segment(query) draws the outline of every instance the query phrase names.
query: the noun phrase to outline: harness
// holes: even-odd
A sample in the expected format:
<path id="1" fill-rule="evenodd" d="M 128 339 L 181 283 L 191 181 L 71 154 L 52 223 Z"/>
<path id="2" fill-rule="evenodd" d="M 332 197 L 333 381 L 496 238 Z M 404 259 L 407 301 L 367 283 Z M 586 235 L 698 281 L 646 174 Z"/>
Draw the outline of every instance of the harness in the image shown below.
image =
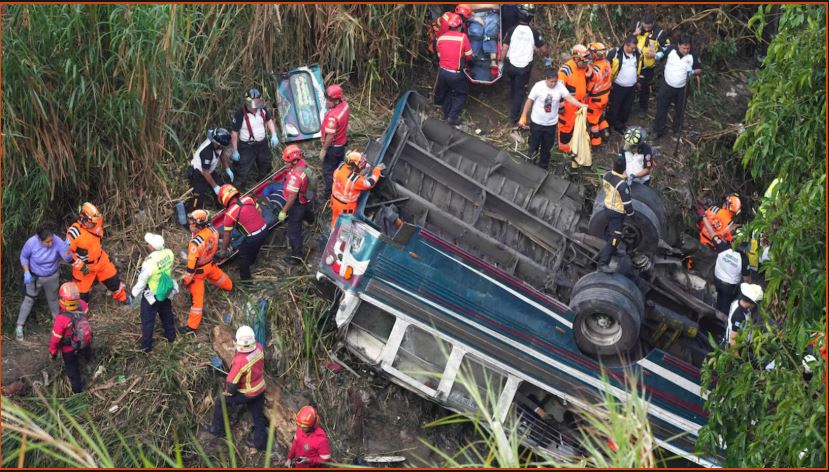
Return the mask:
<path id="1" fill-rule="evenodd" d="M 254 141 L 254 133 L 251 126 L 249 116 L 248 118 L 249 113 L 247 111 L 246 107 L 242 106 L 242 111 L 245 122 L 249 132 L 249 139 L 247 142 L 248 144 L 253 143 L 259 141 Z M 259 111 L 262 117 L 263 127 L 266 120 L 265 121 L 265 116 L 264 109 L 260 109 Z"/>

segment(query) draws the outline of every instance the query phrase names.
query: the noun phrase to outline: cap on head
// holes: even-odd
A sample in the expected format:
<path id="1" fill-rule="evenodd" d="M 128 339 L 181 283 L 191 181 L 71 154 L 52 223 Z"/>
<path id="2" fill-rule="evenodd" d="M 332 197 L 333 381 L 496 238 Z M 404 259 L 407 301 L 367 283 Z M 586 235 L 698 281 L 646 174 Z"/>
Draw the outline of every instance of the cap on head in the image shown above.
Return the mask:
<path id="1" fill-rule="evenodd" d="M 164 238 L 158 234 L 149 233 L 145 233 L 144 238 L 145 242 L 147 242 L 153 249 L 157 251 L 163 249 L 165 244 Z"/>

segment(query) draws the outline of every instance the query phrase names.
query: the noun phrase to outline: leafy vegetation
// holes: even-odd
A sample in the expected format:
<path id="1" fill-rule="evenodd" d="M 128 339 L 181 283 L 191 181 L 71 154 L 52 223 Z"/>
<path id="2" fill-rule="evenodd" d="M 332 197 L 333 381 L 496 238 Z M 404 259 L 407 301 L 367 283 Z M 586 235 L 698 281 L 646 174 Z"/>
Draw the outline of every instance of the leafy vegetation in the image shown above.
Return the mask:
<path id="1" fill-rule="evenodd" d="M 762 310 L 763 322 L 742 330 L 735 347 L 715 354 L 707 361 L 704 380 L 712 390 L 708 401 L 709 421 L 700 438 L 700 446 L 713 451 L 721 441 L 727 446 L 727 465 L 744 467 L 820 467 L 826 462 L 826 366 L 810 343 L 816 333 L 823 335 L 826 328 L 825 263 L 826 174 L 825 169 L 826 128 L 825 49 L 826 19 L 822 6 L 784 5 L 778 34 L 770 44 L 763 65 L 752 88 L 753 96 L 746 114 L 746 131 L 736 139 L 734 150 L 743 155 L 743 162 L 758 184 L 768 186 L 775 177 L 779 179 L 775 190 L 762 198 L 759 210 L 743 233 L 743 240 L 754 234 L 765 234 L 770 242 L 770 259 L 761 269 L 767 284 Z M 757 28 L 758 40 L 771 6 L 762 6 L 751 23 Z M 802 359 L 809 352 L 819 360 L 810 364 L 811 380 L 805 380 Z M 776 362 L 773 370 L 765 367 L 772 361 Z"/>

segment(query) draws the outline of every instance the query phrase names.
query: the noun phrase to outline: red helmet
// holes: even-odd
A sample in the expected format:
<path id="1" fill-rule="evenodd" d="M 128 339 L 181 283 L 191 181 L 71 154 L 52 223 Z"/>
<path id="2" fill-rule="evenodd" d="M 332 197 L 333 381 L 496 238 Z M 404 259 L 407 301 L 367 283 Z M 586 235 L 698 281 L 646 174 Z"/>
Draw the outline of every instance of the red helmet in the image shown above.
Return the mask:
<path id="1" fill-rule="evenodd" d="M 292 163 L 299 160 L 303 158 L 303 153 L 301 149 L 295 144 L 291 144 L 283 150 L 282 160 L 287 163 Z"/>
<path id="2" fill-rule="evenodd" d="M 62 311 L 70 311 L 77 310 L 79 306 L 80 294 L 78 287 L 75 282 L 67 282 L 60 286 L 58 296 L 59 294 L 59 305 Z"/>
<path id="3" fill-rule="evenodd" d="M 467 19 L 469 19 L 472 15 L 472 8 L 470 4 L 460 4 L 456 6 L 454 12 L 457 14 Z"/>
<path id="4" fill-rule="evenodd" d="M 318 420 L 317 415 L 316 409 L 308 404 L 300 409 L 296 416 L 297 425 L 301 427 L 312 427 L 316 425 Z"/>
<path id="5" fill-rule="evenodd" d="M 462 23 L 462 17 L 456 13 L 452 12 L 449 12 L 444 15 L 446 19 L 447 25 L 451 28 L 459 27 Z"/>
<path id="6" fill-rule="evenodd" d="M 218 198 L 220 202 L 223 206 L 227 206 L 231 198 L 235 196 L 239 195 L 239 191 L 231 184 L 226 184 L 219 188 Z"/>
<path id="7" fill-rule="evenodd" d="M 337 84 L 333 84 L 328 87 L 325 92 L 326 98 L 333 100 L 343 100 L 343 91 L 341 87 Z"/>

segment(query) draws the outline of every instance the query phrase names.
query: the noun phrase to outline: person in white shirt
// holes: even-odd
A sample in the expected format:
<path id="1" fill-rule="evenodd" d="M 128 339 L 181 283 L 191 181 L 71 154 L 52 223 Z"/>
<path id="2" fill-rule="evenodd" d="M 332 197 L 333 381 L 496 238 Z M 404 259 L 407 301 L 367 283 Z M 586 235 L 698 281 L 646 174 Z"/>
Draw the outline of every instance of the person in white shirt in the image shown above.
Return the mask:
<path id="1" fill-rule="evenodd" d="M 170 342 L 174 342 L 176 338 L 175 321 L 170 297 L 174 296 L 178 291 L 178 283 L 171 278 L 175 257 L 171 249 L 166 249 L 164 238 L 160 235 L 146 232 L 144 239 L 148 246 L 150 253 L 141 266 L 141 270 L 131 292 L 136 301 L 141 294 L 140 316 L 142 328 L 142 336 L 140 342 L 140 348 L 146 352 L 152 351 L 155 321 L 156 313 L 160 318 L 165 338 Z"/>
<path id="2" fill-rule="evenodd" d="M 547 48 L 541 35 L 530 23 L 534 15 L 534 11 L 523 5 L 519 8 L 519 24 L 506 32 L 503 41 L 502 55 L 506 58 L 505 70 L 510 79 L 511 106 L 510 111 L 510 126 L 516 124 L 519 118 L 530 77 L 535 49 L 542 55 L 547 55 Z"/>
<path id="3" fill-rule="evenodd" d="M 691 76 L 701 74 L 702 68 L 699 59 L 690 53 L 691 47 L 690 35 L 682 35 L 677 44 L 669 47 L 666 51 L 667 58 L 664 71 L 664 81 L 657 96 L 657 111 L 654 123 L 654 139 L 660 138 L 664 133 L 668 113 L 671 103 L 674 103 L 675 111 L 672 127 L 674 134 L 678 133 L 682 120 L 686 99 L 686 86 Z"/>
<path id="4" fill-rule="evenodd" d="M 611 64 L 611 72 L 613 80 L 609 101 L 607 115 L 607 120 L 610 126 L 616 131 L 623 135 L 628 125 L 628 121 L 633 104 L 637 80 L 637 73 L 640 63 L 640 54 L 637 48 L 637 40 L 635 36 L 628 35 L 622 47 L 611 50 L 608 55 L 607 59 Z"/>
<path id="5" fill-rule="evenodd" d="M 729 314 L 729 307 L 739 294 L 739 287 L 740 283 L 751 283 L 748 267 L 748 259 L 744 252 L 735 251 L 729 243 L 715 237 L 715 245 L 718 253 L 714 273 L 714 283 L 717 293 L 716 309 L 725 314 Z"/>
<path id="6" fill-rule="evenodd" d="M 557 134 L 557 129 L 559 105 L 562 99 L 575 106 L 586 109 L 587 105 L 576 100 L 569 92 L 563 83 L 558 82 L 558 68 L 546 68 L 546 80 L 537 82 L 532 88 L 524 105 L 523 112 L 518 125 L 526 128 L 528 114 L 530 114 L 530 133 L 528 154 L 534 159 L 537 152 L 541 154 L 537 163 L 546 173 L 552 148 L 555 144 L 555 138 Z"/>

